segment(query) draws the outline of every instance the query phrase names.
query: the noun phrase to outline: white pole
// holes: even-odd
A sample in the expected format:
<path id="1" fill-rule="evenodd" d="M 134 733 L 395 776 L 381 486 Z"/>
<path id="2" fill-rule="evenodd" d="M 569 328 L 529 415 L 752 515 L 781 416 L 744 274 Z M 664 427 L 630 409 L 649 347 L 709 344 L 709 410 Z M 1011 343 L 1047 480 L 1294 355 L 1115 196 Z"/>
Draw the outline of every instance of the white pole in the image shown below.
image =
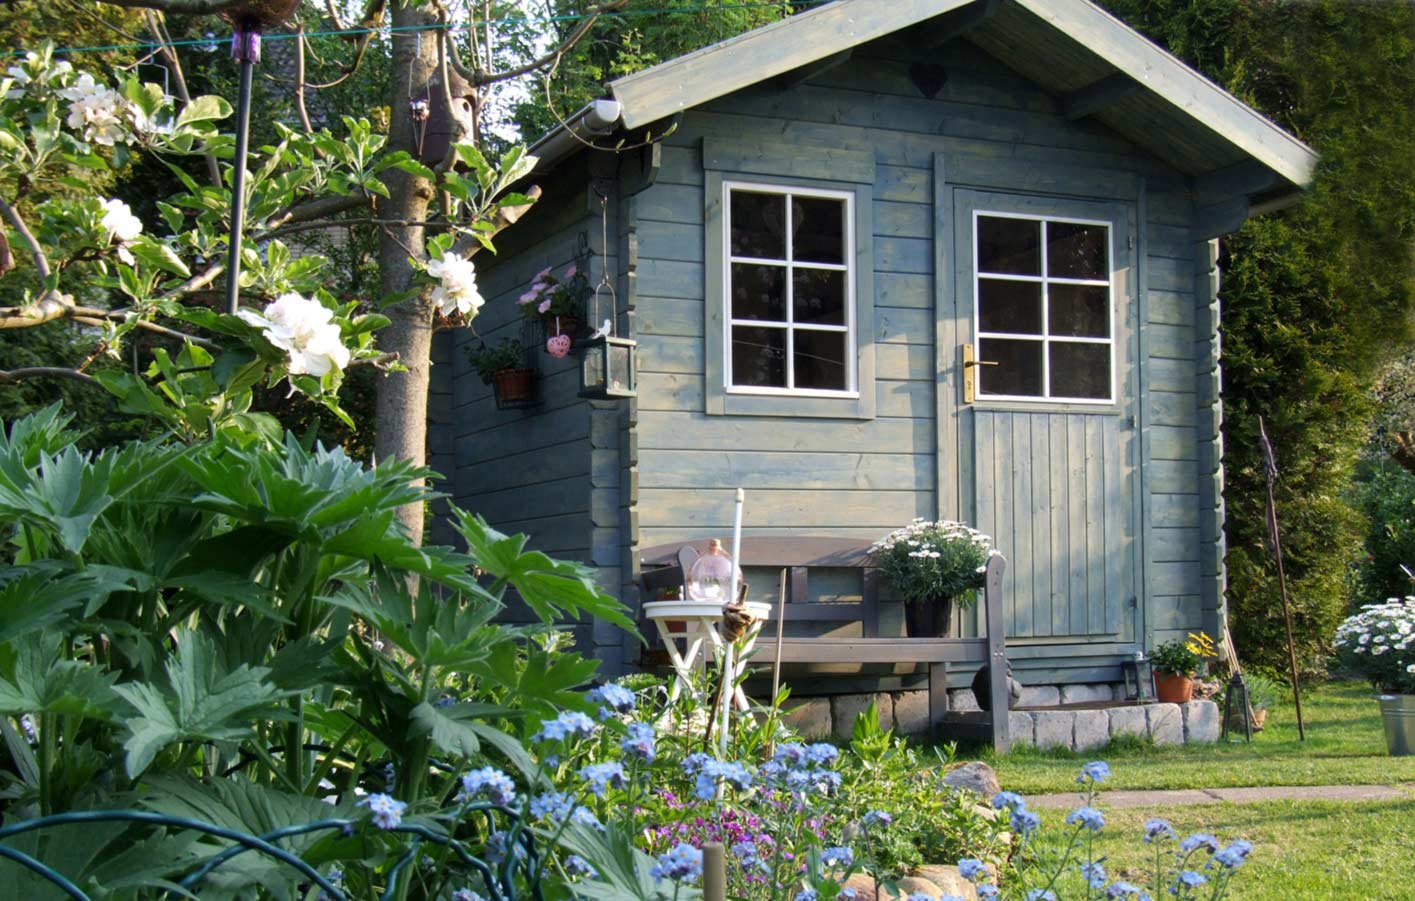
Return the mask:
<path id="1" fill-rule="evenodd" d="M 727 641 L 724 650 L 723 678 L 725 681 L 722 693 L 722 702 L 720 740 L 721 756 L 726 755 L 729 734 L 730 714 L 735 694 L 735 658 L 733 644 Z M 744 497 L 744 489 L 737 488 L 735 498 L 735 504 L 731 560 L 730 590 L 727 603 L 736 604 L 739 588 L 738 579 Z"/>

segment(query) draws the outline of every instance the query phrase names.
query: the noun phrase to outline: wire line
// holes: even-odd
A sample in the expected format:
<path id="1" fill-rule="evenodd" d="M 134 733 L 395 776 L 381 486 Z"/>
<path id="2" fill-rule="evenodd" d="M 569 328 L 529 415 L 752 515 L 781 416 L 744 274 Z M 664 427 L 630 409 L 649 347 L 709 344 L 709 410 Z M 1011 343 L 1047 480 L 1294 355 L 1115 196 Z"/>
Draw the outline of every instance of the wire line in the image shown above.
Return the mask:
<path id="1" fill-rule="evenodd" d="M 455 31 L 501 24 L 548 24 L 583 20 L 596 15 L 602 18 L 629 18 L 665 14 L 777 8 L 804 8 L 822 5 L 832 0 L 770 0 L 770 2 L 753 2 L 623 11 L 606 13 L 567 14 L 547 17 L 511 16 L 477 22 L 450 24 L 433 23 L 429 25 L 365 27 L 305 32 L 304 38 L 354 36 L 386 32 L 390 34 L 445 30 Z M 124 51 L 128 50 L 145 51 L 171 47 L 206 46 L 218 42 L 219 38 L 213 36 L 191 39 L 55 48 L 54 55 Z M 298 32 L 262 34 L 262 41 L 294 40 L 299 36 Z M 30 50 L 16 50 L 0 53 L 0 57 L 23 57 Z"/>

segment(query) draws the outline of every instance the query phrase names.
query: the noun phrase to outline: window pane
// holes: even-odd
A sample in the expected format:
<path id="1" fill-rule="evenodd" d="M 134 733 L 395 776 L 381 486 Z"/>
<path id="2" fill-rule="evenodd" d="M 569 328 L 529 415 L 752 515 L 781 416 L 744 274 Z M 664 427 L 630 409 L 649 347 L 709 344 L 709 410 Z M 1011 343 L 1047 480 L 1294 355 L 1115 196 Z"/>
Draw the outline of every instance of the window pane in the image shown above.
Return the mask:
<path id="1" fill-rule="evenodd" d="M 848 387 L 846 364 L 846 334 L 842 332 L 826 332 L 803 330 L 795 330 L 794 338 L 795 387 L 806 389 L 844 390 Z"/>
<path id="2" fill-rule="evenodd" d="M 733 385 L 786 388 L 786 329 L 740 326 L 733 326 L 732 331 L 732 351 Z"/>
<path id="3" fill-rule="evenodd" d="M 1051 335 L 1103 338 L 1109 337 L 1109 320 L 1108 311 L 1109 291 L 1108 287 L 1051 283 L 1048 287 L 1049 331 Z"/>
<path id="4" fill-rule="evenodd" d="M 1048 222 L 1047 230 L 1048 275 L 1052 277 L 1096 279 L 1109 279 L 1109 268 L 1107 262 L 1107 230 L 1106 226 L 1059 222 Z"/>
<path id="5" fill-rule="evenodd" d="M 782 267 L 734 263 L 731 267 L 732 295 L 732 318 L 739 319 L 768 320 L 784 322 L 786 318 L 785 303 L 785 279 L 786 269 Z"/>
<path id="6" fill-rule="evenodd" d="M 731 194 L 731 253 L 736 256 L 778 259 L 785 259 L 785 195 L 733 190 Z"/>
<path id="7" fill-rule="evenodd" d="M 1052 342 L 1050 350 L 1051 397 L 1063 398 L 1109 399 L 1111 395 L 1110 378 L 1110 346 L 1106 344 L 1085 344 L 1065 342 Z"/>
<path id="8" fill-rule="evenodd" d="M 794 321 L 798 323 L 840 325 L 846 325 L 845 310 L 845 272 L 837 270 L 820 270 L 795 267 L 793 271 L 793 287 Z"/>
<path id="9" fill-rule="evenodd" d="M 1033 220 L 980 216 L 978 220 L 977 245 L 979 272 L 1041 276 L 1040 238 L 1041 234 L 1041 222 Z"/>
<path id="10" fill-rule="evenodd" d="M 995 362 L 999 365 L 979 365 L 979 394 L 1031 396 L 1042 396 L 1042 341 L 1035 341 L 984 338 L 980 340 L 978 360 L 982 362 Z"/>
<path id="11" fill-rule="evenodd" d="M 1042 331 L 1042 285 L 1038 282 L 1023 282 L 980 278 L 978 282 L 979 300 L 979 327 L 981 331 L 1040 335 Z"/>
<path id="12" fill-rule="evenodd" d="M 844 263 L 845 223 L 844 219 L 846 203 L 842 200 L 823 198 L 792 196 L 793 236 L 793 259 L 798 261 Z"/>

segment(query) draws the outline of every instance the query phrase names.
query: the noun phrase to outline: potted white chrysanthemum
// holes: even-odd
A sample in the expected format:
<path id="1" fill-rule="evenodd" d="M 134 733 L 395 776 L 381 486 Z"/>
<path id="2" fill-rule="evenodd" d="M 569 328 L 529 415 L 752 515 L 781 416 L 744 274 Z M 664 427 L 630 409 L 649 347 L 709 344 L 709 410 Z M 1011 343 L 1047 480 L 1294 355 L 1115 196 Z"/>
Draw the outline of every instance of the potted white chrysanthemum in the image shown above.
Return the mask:
<path id="1" fill-rule="evenodd" d="M 1335 643 L 1341 663 L 1347 668 L 1367 678 L 1378 691 L 1389 753 L 1395 756 L 1415 755 L 1415 597 L 1405 597 L 1363 606 L 1359 612 L 1343 621 L 1337 630 Z"/>
<path id="2" fill-rule="evenodd" d="M 1000 553 L 993 548 L 990 537 L 959 522 L 917 519 L 908 526 L 893 532 L 873 545 L 871 551 L 877 565 L 887 581 L 904 599 L 908 634 L 912 637 L 941 637 L 947 634 L 954 604 L 965 610 L 976 602 L 978 589 L 983 588 L 988 559 Z"/>

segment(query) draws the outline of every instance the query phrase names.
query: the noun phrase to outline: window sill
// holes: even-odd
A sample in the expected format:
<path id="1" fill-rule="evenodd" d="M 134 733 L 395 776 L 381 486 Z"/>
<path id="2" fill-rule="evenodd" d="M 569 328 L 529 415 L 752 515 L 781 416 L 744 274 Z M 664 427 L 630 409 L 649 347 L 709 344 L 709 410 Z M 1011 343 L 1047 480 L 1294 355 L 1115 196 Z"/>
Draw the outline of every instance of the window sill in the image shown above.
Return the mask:
<path id="1" fill-rule="evenodd" d="M 1046 401 L 988 400 L 980 398 L 969 406 L 979 412 L 1045 413 L 1066 414 L 1079 414 L 1105 416 L 1120 416 L 1125 414 L 1121 404 L 1112 401 L 1099 403 L 1075 403 Z"/>
<path id="2" fill-rule="evenodd" d="M 862 393 L 843 393 L 827 395 L 781 392 L 764 393 L 727 390 L 720 394 L 713 393 L 707 398 L 706 411 L 709 415 L 726 415 L 870 420 L 875 418 L 873 399 Z"/>

